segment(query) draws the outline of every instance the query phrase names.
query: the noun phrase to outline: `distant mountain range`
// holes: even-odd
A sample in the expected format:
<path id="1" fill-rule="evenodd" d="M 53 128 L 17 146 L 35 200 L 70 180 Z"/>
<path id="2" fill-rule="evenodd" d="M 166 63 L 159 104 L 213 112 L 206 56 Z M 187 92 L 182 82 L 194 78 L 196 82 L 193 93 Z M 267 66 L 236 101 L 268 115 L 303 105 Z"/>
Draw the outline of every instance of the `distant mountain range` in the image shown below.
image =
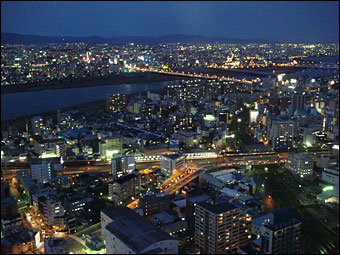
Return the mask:
<path id="1" fill-rule="evenodd" d="M 31 35 L 27 35 L 12 33 L 1 33 L 1 44 L 22 44 L 26 45 L 31 44 L 43 45 L 49 43 L 67 43 L 82 42 L 92 44 L 102 44 L 106 43 L 111 44 L 123 44 L 130 43 L 143 44 L 147 44 L 174 43 L 178 42 L 183 43 L 233 43 L 237 44 L 250 43 L 276 43 L 276 42 L 267 40 L 259 39 L 238 39 L 234 38 L 212 37 L 196 35 L 168 35 L 156 37 L 132 36 L 114 36 L 105 38 L 97 36 L 81 37 L 77 37 L 67 36 L 63 37 Z"/>

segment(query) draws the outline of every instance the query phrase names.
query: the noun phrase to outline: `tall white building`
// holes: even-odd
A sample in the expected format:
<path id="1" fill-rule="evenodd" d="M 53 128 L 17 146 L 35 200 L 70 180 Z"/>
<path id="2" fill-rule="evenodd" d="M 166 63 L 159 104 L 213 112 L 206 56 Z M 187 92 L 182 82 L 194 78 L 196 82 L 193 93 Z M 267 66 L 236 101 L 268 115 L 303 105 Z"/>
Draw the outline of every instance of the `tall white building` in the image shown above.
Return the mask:
<path id="1" fill-rule="evenodd" d="M 185 166 L 185 156 L 181 154 L 174 154 L 170 155 L 162 155 L 161 158 L 161 173 L 162 173 L 167 177 L 168 177 L 172 176 L 175 170 L 177 171 L 181 171 Z"/>
<path id="2" fill-rule="evenodd" d="M 102 237 L 106 243 L 106 250 L 107 254 L 178 254 L 178 241 L 165 232 L 160 229 L 149 221 L 127 207 L 121 206 L 114 206 L 106 208 L 101 211 L 101 223 Z"/>
<path id="3" fill-rule="evenodd" d="M 43 122 L 43 118 L 40 116 L 36 116 L 31 119 L 31 126 L 33 134 L 37 135 L 41 135 L 44 129 Z"/>

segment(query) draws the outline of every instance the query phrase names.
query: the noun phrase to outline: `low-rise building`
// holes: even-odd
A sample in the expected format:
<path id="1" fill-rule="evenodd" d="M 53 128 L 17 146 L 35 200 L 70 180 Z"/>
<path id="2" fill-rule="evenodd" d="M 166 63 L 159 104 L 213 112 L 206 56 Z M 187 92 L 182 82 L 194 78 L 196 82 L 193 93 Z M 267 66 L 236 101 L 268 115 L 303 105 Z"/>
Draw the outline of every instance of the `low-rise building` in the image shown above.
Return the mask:
<path id="1" fill-rule="evenodd" d="M 299 153 L 294 153 L 296 154 L 290 153 L 292 154 L 289 154 L 287 165 L 288 169 L 295 175 L 302 177 L 309 176 L 313 174 L 313 159 L 308 157 L 304 155 Z"/>
<path id="2" fill-rule="evenodd" d="M 68 254 L 69 248 L 69 243 L 63 238 L 58 238 L 53 237 L 49 238 L 45 238 L 44 241 L 44 253 L 47 254 Z"/>
<path id="3" fill-rule="evenodd" d="M 146 195 L 139 199 L 139 206 L 142 210 L 143 214 L 143 216 L 148 216 L 169 209 L 170 205 L 170 195 L 165 192 L 161 192 L 161 193 Z"/>
<path id="4" fill-rule="evenodd" d="M 167 233 L 163 231 L 147 220 L 127 207 L 117 206 L 107 207 L 101 211 L 101 227 L 103 239 L 106 241 L 106 250 L 108 254 L 165 254 L 178 254 L 178 241 L 173 238 Z"/>

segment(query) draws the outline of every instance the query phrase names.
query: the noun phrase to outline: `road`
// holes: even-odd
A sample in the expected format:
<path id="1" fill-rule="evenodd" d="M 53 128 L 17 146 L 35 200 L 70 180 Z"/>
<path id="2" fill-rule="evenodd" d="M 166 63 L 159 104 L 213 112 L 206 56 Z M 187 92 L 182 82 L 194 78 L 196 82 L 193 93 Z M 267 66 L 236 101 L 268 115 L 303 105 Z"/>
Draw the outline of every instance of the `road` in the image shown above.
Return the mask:
<path id="1" fill-rule="evenodd" d="M 165 189 L 163 190 L 169 194 L 172 194 L 176 192 L 179 189 L 185 185 L 189 183 L 199 175 L 202 171 L 203 170 L 196 170 L 195 172 L 191 173 L 185 177 L 174 184 L 169 186 L 169 187 Z"/>
<path id="2" fill-rule="evenodd" d="M 288 158 L 289 153 L 285 152 L 269 155 L 265 151 L 262 156 L 261 154 L 250 156 L 245 156 L 253 153 L 241 153 L 238 155 L 220 157 L 216 158 L 196 159 L 191 159 L 187 162 L 195 162 L 196 166 L 198 167 L 203 164 L 210 164 L 214 167 L 214 164 L 221 164 L 218 166 L 223 166 L 222 163 L 224 163 L 228 168 L 234 165 L 259 164 L 282 163 Z M 63 166 L 63 174 L 74 174 L 86 172 L 88 173 L 99 172 L 97 173 L 111 172 L 111 167 L 109 163 L 107 165 L 103 165 L 71 166 Z M 329 156 L 331 152 L 327 151 L 321 151 L 317 152 L 302 152 L 302 154 L 307 155 L 315 160 L 316 160 L 318 156 Z M 4 179 L 11 179 L 16 176 L 16 171 L 23 170 L 26 169 L 8 169 L 6 170 L 2 169 Z M 141 163 L 136 164 L 137 169 L 151 168 L 155 166 L 159 166 L 160 162 L 145 162 Z"/>

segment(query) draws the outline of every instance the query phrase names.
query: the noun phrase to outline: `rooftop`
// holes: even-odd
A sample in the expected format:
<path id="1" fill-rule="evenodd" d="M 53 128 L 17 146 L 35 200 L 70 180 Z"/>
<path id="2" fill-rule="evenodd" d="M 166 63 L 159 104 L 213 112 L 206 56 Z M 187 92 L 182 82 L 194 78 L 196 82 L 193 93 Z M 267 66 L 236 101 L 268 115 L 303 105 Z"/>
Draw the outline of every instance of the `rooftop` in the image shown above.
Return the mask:
<path id="1" fill-rule="evenodd" d="M 163 231 L 141 216 L 130 209 L 126 207 L 120 206 L 112 206 L 101 210 L 114 221 L 105 227 L 113 234 L 128 246 L 137 253 L 141 253 L 145 249 L 151 245 L 157 242 L 165 240 L 174 240 L 170 235 Z"/>
<path id="2" fill-rule="evenodd" d="M 137 175 L 133 173 L 127 175 L 125 175 L 118 178 L 115 182 L 118 182 L 116 183 L 121 184 L 126 182 L 132 179 L 137 177 Z"/>
<path id="3" fill-rule="evenodd" d="M 202 202 L 198 204 L 201 207 L 215 214 L 219 214 L 233 210 L 237 208 L 236 206 L 230 203 L 229 203 L 211 204 L 206 202 Z"/>
<path id="4" fill-rule="evenodd" d="M 172 160 L 175 160 L 182 156 L 181 154 L 173 154 L 169 155 L 161 155 L 164 157 L 168 158 Z"/>
<path id="5" fill-rule="evenodd" d="M 51 247 L 68 245 L 68 242 L 63 238 L 56 238 L 50 237 L 52 238 L 45 238 L 44 243 Z"/>
<path id="6" fill-rule="evenodd" d="M 186 132 L 181 130 L 177 132 L 179 133 L 178 134 L 189 137 L 196 135 L 199 135 L 199 133 L 195 132 Z"/>

